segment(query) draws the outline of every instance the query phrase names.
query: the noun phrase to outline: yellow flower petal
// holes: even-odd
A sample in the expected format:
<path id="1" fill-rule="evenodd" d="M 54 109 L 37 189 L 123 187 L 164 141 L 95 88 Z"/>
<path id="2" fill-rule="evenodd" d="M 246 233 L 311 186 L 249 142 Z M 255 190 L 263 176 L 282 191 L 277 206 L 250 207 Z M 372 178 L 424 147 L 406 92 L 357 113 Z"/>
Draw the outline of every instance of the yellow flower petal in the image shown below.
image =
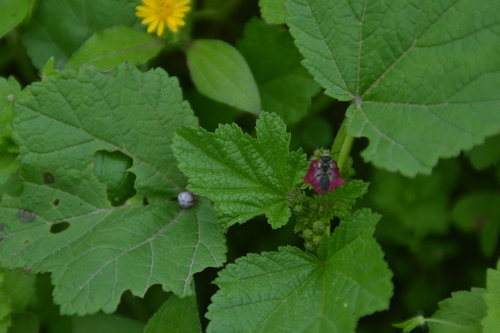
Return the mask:
<path id="1" fill-rule="evenodd" d="M 151 22 L 151 23 L 148 27 L 147 31 L 148 33 L 152 33 L 156 30 L 157 24 L 158 26 L 159 21 L 160 20 L 156 19 Z"/>
<path id="2" fill-rule="evenodd" d="M 177 25 L 175 21 L 170 17 L 168 17 L 167 19 L 166 17 L 166 22 L 170 30 L 175 33 L 178 31 Z"/>
<path id="3" fill-rule="evenodd" d="M 142 0 L 142 2 L 147 6 L 156 9 L 161 6 L 161 1 L 153 0 Z"/>
<path id="4" fill-rule="evenodd" d="M 147 25 L 148 24 L 155 20 L 157 20 L 157 18 L 155 17 L 149 17 L 145 18 L 145 19 L 141 21 L 141 24 Z"/>
<path id="5" fill-rule="evenodd" d="M 160 21 L 158 25 L 157 32 L 158 37 L 164 36 L 163 35 L 165 31 L 165 23 L 162 19 L 162 21 Z"/>

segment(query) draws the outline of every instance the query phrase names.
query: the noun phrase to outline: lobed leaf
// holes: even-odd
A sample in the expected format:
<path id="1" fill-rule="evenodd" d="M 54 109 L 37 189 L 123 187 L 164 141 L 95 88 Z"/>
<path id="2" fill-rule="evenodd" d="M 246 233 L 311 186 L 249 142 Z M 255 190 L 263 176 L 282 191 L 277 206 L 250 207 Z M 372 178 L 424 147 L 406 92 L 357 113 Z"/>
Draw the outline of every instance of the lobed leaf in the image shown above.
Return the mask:
<path id="1" fill-rule="evenodd" d="M 207 316 L 211 321 L 206 332 L 354 332 L 356 321 L 362 316 L 387 308 L 392 294 L 391 273 L 383 259 L 383 254 L 380 247 L 372 236 L 379 216 L 365 209 L 355 213 L 341 222 L 332 237 L 324 237 L 319 258 L 293 247 L 281 247 L 278 252 L 270 252 L 260 255 L 252 254 L 236 260 L 235 264 L 229 264 L 214 282 L 221 288 L 213 297 Z"/>
<path id="2" fill-rule="evenodd" d="M 429 327 L 429 332 L 434 333 L 449 333 L 482 332 L 481 320 L 486 314 L 486 306 L 483 297 L 486 290 L 481 288 L 472 288 L 470 292 L 466 291 L 460 291 L 452 293 L 452 297 L 438 303 L 439 309 L 434 314 L 431 319 L 427 320 Z"/>
<path id="3" fill-rule="evenodd" d="M 198 91 L 203 94 L 215 100 L 246 111 L 257 114 L 261 112 L 261 103 L 258 89 L 251 71 L 242 55 L 232 46 L 222 41 L 216 40 L 196 40 L 191 45 L 186 52 L 191 77 Z"/>
<path id="4" fill-rule="evenodd" d="M 124 290 L 129 290 L 135 295 L 143 295 L 152 284 L 159 284 L 179 295 L 188 295 L 193 292 L 191 283 L 193 274 L 209 266 L 220 266 L 225 260 L 224 236 L 220 232 L 211 203 L 201 197 L 193 208 L 184 210 L 173 200 L 186 184 L 186 180 L 178 169 L 170 145 L 175 129 L 183 125 L 196 125 L 197 121 L 187 103 L 183 102 L 177 80 L 170 77 L 161 69 L 142 73 L 130 65 L 124 64 L 109 72 L 100 72 L 94 68 L 75 71 L 61 71 L 58 76 L 49 76 L 27 88 L 32 95 L 15 103 L 16 117 L 13 122 L 15 138 L 20 147 L 20 162 L 24 188 L 20 197 L 4 196 L 0 209 L 0 262 L 5 268 L 30 267 L 34 273 L 50 271 L 55 288 L 53 295 L 63 314 L 90 314 L 102 310 L 107 313 L 114 312 Z M 119 151 L 133 160 L 133 166 L 128 170 L 136 175 L 135 189 L 150 203 L 145 205 L 112 207 L 107 198 L 105 185 L 100 183 L 94 173 L 94 158 L 97 151 Z"/>
<path id="5" fill-rule="evenodd" d="M 225 228 L 239 222 L 244 222 L 258 215 L 265 214 L 274 229 L 286 224 L 291 213 L 287 203 L 287 192 L 303 181 L 302 171 L 307 167 L 306 156 L 300 151 L 289 153 L 290 136 L 286 131 L 283 121 L 275 114 L 262 112 L 256 126 L 257 140 L 242 132 L 236 124 L 219 126 L 215 133 L 210 133 L 200 128 L 185 127 L 176 131 L 173 146 L 180 168 L 189 178 L 189 190 L 198 195 L 207 196 L 214 201 L 220 224 Z"/>
<path id="6" fill-rule="evenodd" d="M 287 0 L 285 7 L 290 15 L 287 22 L 301 53 L 305 56 L 304 64 L 329 95 L 340 100 L 354 102 L 347 111 L 348 131 L 351 135 L 368 137 L 371 143 L 361 155 L 378 167 L 412 176 L 421 173 L 429 174 L 440 157 L 452 157 L 483 142 L 485 138 L 500 132 L 500 99 L 500 64 L 496 59 L 500 42 L 500 3 L 495 0 L 477 2 L 472 0 L 458 1 L 451 0 L 415 3 L 409 0 L 395 2 L 344 0 Z"/>

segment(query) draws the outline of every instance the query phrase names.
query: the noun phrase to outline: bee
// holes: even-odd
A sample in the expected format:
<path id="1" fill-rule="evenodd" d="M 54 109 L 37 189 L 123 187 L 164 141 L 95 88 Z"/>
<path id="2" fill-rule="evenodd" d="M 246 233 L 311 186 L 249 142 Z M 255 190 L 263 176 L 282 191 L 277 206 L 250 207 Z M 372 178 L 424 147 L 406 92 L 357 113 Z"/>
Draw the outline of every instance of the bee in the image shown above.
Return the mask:
<path id="1" fill-rule="evenodd" d="M 344 181 L 341 177 L 337 164 L 328 153 L 324 153 L 317 159 L 312 160 L 310 166 L 306 175 L 304 179 L 304 182 L 313 186 L 316 192 L 320 195 L 324 195 L 334 189 L 344 184 Z"/>

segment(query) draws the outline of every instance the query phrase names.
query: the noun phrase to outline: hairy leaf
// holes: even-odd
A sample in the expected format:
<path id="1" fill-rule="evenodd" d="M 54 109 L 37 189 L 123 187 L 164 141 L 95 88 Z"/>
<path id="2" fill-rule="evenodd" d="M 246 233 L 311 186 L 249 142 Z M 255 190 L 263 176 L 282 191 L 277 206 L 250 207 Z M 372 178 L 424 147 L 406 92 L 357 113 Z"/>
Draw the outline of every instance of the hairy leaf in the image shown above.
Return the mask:
<path id="1" fill-rule="evenodd" d="M 287 224 L 291 212 L 287 204 L 287 193 L 303 180 L 303 171 L 307 165 L 306 156 L 300 151 L 289 153 L 290 136 L 286 131 L 283 121 L 275 114 L 262 112 L 256 126 L 257 140 L 242 132 L 236 124 L 219 126 L 215 133 L 210 133 L 200 128 L 185 127 L 177 130 L 173 145 L 176 156 L 179 161 L 179 167 L 189 178 L 189 190 L 198 195 L 208 196 L 214 201 L 219 221 L 225 228 L 239 222 L 244 222 L 257 215 L 266 214 L 273 229 Z"/>
<path id="2" fill-rule="evenodd" d="M 261 255 L 251 254 L 238 260 L 221 271 L 215 283 L 221 288 L 212 299 L 207 317 L 212 320 L 208 327 L 207 332 L 353 332 L 358 318 L 387 308 L 392 294 L 391 273 L 383 259 L 383 254 L 380 247 L 372 236 L 379 216 L 367 210 L 362 210 L 345 219 L 330 237 L 324 237 L 319 258 L 293 247 L 281 247 L 278 252 L 268 252 Z"/>
<path id="3" fill-rule="evenodd" d="M 476 1 L 472 0 L 456 1 L 452 0 L 424 2 L 405 0 L 393 2 L 371 0 L 367 1 L 343 0 L 287 0 L 285 7 L 290 15 L 287 22 L 299 48 L 305 59 L 304 64 L 326 90 L 326 94 L 343 101 L 353 101 L 347 112 L 349 120 L 348 132 L 355 136 L 367 136 L 371 142 L 362 155 L 377 166 L 413 177 L 418 173 L 430 173 L 440 157 L 452 157 L 483 142 L 486 137 L 500 132 L 500 63 L 497 59 L 500 36 L 500 3 L 496 0 Z"/>
<path id="4" fill-rule="evenodd" d="M 201 197 L 191 209 L 182 209 L 174 199 L 186 185 L 186 180 L 178 169 L 170 144 L 175 129 L 183 125 L 198 125 L 187 103 L 183 102 L 177 80 L 169 77 L 160 69 L 142 74 L 131 65 L 123 64 L 118 69 L 102 73 L 94 69 L 61 71 L 58 76 L 50 76 L 28 88 L 32 95 L 17 102 L 14 107 L 18 117 L 13 121 L 14 133 L 21 149 L 20 160 L 24 191 L 20 197 L 4 196 L 0 210 L 0 261 L 3 267 L 32 267 L 33 272 L 51 272 L 55 287 L 53 295 L 63 314 L 89 314 L 102 310 L 107 313 L 114 312 L 124 290 L 129 290 L 135 295 L 143 295 L 152 284 L 159 284 L 179 295 L 187 295 L 193 292 L 191 284 L 193 274 L 209 266 L 219 266 L 225 259 L 224 236 L 220 233 L 210 201 Z M 136 175 L 135 189 L 150 203 L 146 205 L 112 207 L 107 198 L 105 185 L 99 182 L 94 173 L 94 158 L 96 151 L 118 151 L 134 160 L 130 171 Z"/>

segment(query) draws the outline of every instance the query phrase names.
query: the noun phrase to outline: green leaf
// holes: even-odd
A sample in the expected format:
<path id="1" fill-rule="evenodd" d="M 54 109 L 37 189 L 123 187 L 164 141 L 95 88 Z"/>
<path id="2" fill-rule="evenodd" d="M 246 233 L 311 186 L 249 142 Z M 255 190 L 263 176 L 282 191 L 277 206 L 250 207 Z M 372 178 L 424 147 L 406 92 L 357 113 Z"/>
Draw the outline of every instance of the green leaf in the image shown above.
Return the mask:
<path id="1" fill-rule="evenodd" d="M 200 128 L 185 127 L 176 131 L 173 146 L 180 168 L 189 178 L 189 190 L 198 195 L 207 196 L 214 201 L 220 224 L 225 228 L 239 222 L 244 222 L 258 215 L 265 214 L 274 229 L 286 224 L 291 213 L 287 203 L 287 193 L 303 181 L 303 171 L 307 166 L 306 156 L 300 151 L 289 153 L 290 135 L 286 133 L 286 128 L 283 122 L 277 115 L 262 112 L 256 126 L 257 140 L 242 132 L 236 124 L 219 126 L 215 133 L 210 133 Z"/>
<path id="2" fill-rule="evenodd" d="M 362 154 L 364 158 L 379 167 L 413 176 L 419 173 L 429 174 L 440 157 L 452 157 L 483 142 L 486 137 L 500 132 L 499 96 L 500 92 L 500 63 L 497 59 L 500 36 L 497 32 L 500 21 L 500 3 L 496 0 L 435 1 L 418 3 L 408 0 L 393 2 L 380 1 L 322 0 L 287 0 L 285 7 L 290 15 L 287 22 L 299 48 L 305 59 L 303 63 L 326 90 L 326 94 L 343 101 L 353 101 L 347 112 L 349 120 L 348 131 L 351 135 L 368 137 L 371 143 Z"/>
<path id="3" fill-rule="evenodd" d="M 44 0 L 38 2 L 29 24 L 23 36 L 22 40 L 27 49 L 28 54 L 37 68 L 41 69 L 51 56 L 55 57 L 55 67 L 59 69 L 64 67 L 73 54 L 78 50 L 85 41 L 95 33 L 114 26 L 126 26 L 130 27 L 135 24 L 140 25 L 134 14 L 135 8 L 139 3 L 135 0 L 88 0 L 83 2 L 79 0 Z"/>
<path id="4" fill-rule="evenodd" d="M 0 148 L 0 154 L 5 151 L 12 152 L 17 152 L 17 147 L 10 141 L 12 130 L 10 123 L 15 115 L 13 111 L 13 102 L 17 99 L 21 97 L 21 87 L 14 77 L 10 77 L 7 79 L 0 77 Z"/>
<path id="5" fill-rule="evenodd" d="M 258 86 L 263 110 L 276 113 L 284 119 L 285 123 L 295 123 L 305 116 L 311 104 L 311 98 L 320 91 L 320 87 L 301 64 L 302 57 L 297 50 L 289 33 L 280 27 L 266 24 L 262 21 L 255 18 L 245 25 L 244 38 L 237 43 L 237 48 L 246 59 L 253 73 Z"/>
<path id="6" fill-rule="evenodd" d="M 118 26 L 93 34 L 69 60 L 66 66 L 67 69 L 76 68 L 82 65 L 94 66 L 102 70 L 107 70 L 118 65 L 124 61 L 137 65 L 142 64 L 157 55 L 164 45 L 164 41 L 146 33 L 140 32 L 128 27 Z"/>
<path id="7" fill-rule="evenodd" d="M 434 314 L 431 319 L 427 319 L 430 333 L 459 333 L 482 332 L 481 320 L 485 317 L 487 309 L 483 298 L 486 290 L 481 288 L 472 288 L 470 292 L 466 291 L 460 291 L 452 293 L 452 297 L 438 303 L 439 309 Z"/>
<path id="8" fill-rule="evenodd" d="M 13 313 L 12 318 L 11 327 L 9 327 L 8 333 L 36 333 L 40 332 L 40 319 L 34 314 L 30 312 L 20 312 L 18 313 Z"/>
<path id="9" fill-rule="evenodd" d="M 76 316 L 72 317 L 73 329 L 72 333 L 86 333 L 90 332 L 95 333 L 142 333 L 145 325 L 133 320 L 113 315 L 107 315 L 100 313 L 93 315 L 80 317 Z"/>
<path id="10" fill-rule="evenodd" d="M 19 269 L 16 270 L 3 272 L 3 282 L 1 285 L 1 290 L 9 299 L 9 304 L 13 312 L 21 312 L 28 306 L 35 294 L 35 276 L 26 274 L 23 270 Z"/>
<path id="11" fill-rule="evenodd" d="M 490 166 L 497 164 L 500 160 L 500 135 L 497 135 L 486 139 L 483 145 L 477 146 L 470 151 L 466 153 L 475 169 L 477 170 L 481 170 L 485 169 Z"/>
<path id="12" fill-rule="evenodd" d="M 4 267 L 33 267 L 33 272 L 51 272 L 55 288 L 53 294 L 56 303 L 61 304 L 60 313 L 84 315 L 102 310 L 107 313 L 114 312 L 123 292 L 128 289 L 135 295 L 143 295 L 152 284 L 161 284 L 164 290 L 187 296 L 193 292 L 191 284 L 193 274 L 209 266 L 220 266 L 225 260 L 225 245 L 210 202 L 201 197 L 191 209 L 182 209 L 174 199 L 186 185 L 186 180 L 178 169 L 170 145 L 175 129 L 183 125 L 198 125 L 187 102 L 183 102 L 177 79 L 171 78 L 161 69 L 142 73 L 129 64 L 123 64 L 116 69 L 102 73 L 94 69 L 62 71 L 55 77 L 50 77 L 27 88 L 32 95 L 16 103 L 15 110 L 18 116 L 13 122 L 14 133 L 21 149 L 20 160 L 24 191 L 19 198 L 4 196 L 0 210 L 1 238 L 0 261 Z M 133 160 L 131 171 L 136 175 L 135 190 L 146 198 L 149 205 L 112 207 L 106 196 L 106 188 L 94 175 L 94 154 L 100 151 L 119 151 Z"/>
<path id="13" fill-rule="evenodd" d="M 242 55 L 232 46 L 222 41 L 216 40 L 195 40 L 186 51 L 190 74 L 194 84 L 199 92 L 215 100 L 246 111 L 257 114 L 261 111 L 261 104 L 258 89 L 251 71 Z"/>
<path id="14" fill-rule="evenodd" d="M 265 252 L 261 255 L 250 254 L 227 266 L 214 282 L 221 288 L 213 298 L 207 316 L 211 321 L 206 332 L 353 332 L 358 318 L 387 308 L 392 292 L 391 273 L 383 259 L 383 254 L 380 247 L 372 236 L 379 216 L 367 210 L 361 210 L 341 223 L 331 238 L 325 237 L 319 259 L 294 247 L 281 247 L 278 252 Z"/>
<path id="15" fill-rule="evenodd" d="M 482 324 L 484 328 L 484 333 L 500 333 L 500 262 L 499 260 L 496 270 L 490 269 L 487 270 L 487 290 L 484 295 L 484 299 L 487 307 L 487 313 L 486 317 L 482 320 Z"/>
<path id="16" fill-rule="evenodd" d="M 2 10 L 0 12 L 0 38 L 21 23 L 31 9 L 34 1 L 26 0 L 2 0 L 1 5 Z"/>
<path id="17" fill-rule="evenodd" d="M 281 24 L 285 23 L 285 18 L 288 16 L 284 8 L 285 0 L 260 0 L 259 3 L 261 10 L 262 16 L 266 21 L 268 23 Z"/>
<path id="18" fill-rule="evenodd" d="M 149 321 L 143 333 L 162 333 L 166 332 L 173 333 L 201 333 L 201 326 L 199 318 L 197 304 L 195 295 L 183 298 L 172 295 L 162 306 Z"/>

